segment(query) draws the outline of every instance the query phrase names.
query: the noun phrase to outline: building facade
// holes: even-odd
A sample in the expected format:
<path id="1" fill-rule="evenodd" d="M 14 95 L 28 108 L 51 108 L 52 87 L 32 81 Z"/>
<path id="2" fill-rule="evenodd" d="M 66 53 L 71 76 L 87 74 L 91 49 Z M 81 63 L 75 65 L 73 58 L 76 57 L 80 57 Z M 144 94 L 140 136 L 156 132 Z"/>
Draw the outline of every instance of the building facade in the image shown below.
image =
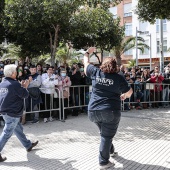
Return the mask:
<path id="1" fill-rule="evenodd" d="M 127 64 L 127 60 L 128 61 L 132 59 L 136 59 L 139 61 L 137 62 L 139 66 L 148 67 L 151 65 L 152 69 L 155 65 L 160 65 L 161 60 L 161 56 L 163 56 L 163 60 L 165 66 L 166 65 L 170 62 L 170 52 L 167 51 L 170 47 L 170 30 L 167 29 L 170 27 L 170 22 L 167 20 L 163 20 L 163 32 L 162 30 L 163 36 L 163 49 L 161 49 L 160 38 L 161 37 L 160 32 L 160 21 L 161 20 L 157 19 L 155 24 L 151 24 L 148 22 L 140 22 L 142 21 L 138 20 L 138 16 L 135 13 L 136 6 L 138 2 L 137 0 L 123 0 L 120 4 L 116 6 L 109 9 L 114 15 L 115 18 L 120 16 L 121 21 L 120 25 L 125 25 L 125 36 L 127 37 L 132 36 L 136 37 L 137 36 L 143 37 L 145 41 L 145 44 L 151 46 L 150 49 L 145 49 L 143 54 L 138 50 L 134 49 L 127 51 L 122 57 L 122 62 L 123 64 Z M 161 55 L 161 50 L 163 51 L 163 55 Z"/>

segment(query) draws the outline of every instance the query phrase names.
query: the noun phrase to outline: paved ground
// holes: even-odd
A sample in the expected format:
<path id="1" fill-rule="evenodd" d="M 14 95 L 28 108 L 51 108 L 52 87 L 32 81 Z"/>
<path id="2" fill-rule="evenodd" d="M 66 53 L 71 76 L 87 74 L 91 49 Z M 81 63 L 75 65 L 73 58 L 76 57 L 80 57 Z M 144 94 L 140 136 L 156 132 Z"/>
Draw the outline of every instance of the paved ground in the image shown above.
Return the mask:
<path id="1" fill-rule="evenodd" d="M 29 153 L 23 148 L 15 136 L 10 139 L 3 151 L 1 154 L 7 156 L 8 160 L 4 163 L 0 163 L 0 170 L 98 170 L 98 153 L 99 139 L 100 141 L 98 130 L 96 126 L 88 120 L 87 115 L 82 114 L 77 117 L 70 116 L 65 123 L 59 121 L 55 121 L 48 123 L 41 122 L 33 125 L 29 124 L 24 125 L 24 130 L 30 140 L 34 141 L 39 140 L 39 144 L 36 149 Z M 156 109 L 154 110 L 134 110 L 127 112 L 123 112 L 121 122 L 116 136 L 114 139 L 114 144 L 120 155 L 110 161 L 114 161 L 116 165 L 111 169 L 118 170 L 170 170 L 170 111 L 167 109 Z M 2 130 L 1 126 L 0 133 Z"/>

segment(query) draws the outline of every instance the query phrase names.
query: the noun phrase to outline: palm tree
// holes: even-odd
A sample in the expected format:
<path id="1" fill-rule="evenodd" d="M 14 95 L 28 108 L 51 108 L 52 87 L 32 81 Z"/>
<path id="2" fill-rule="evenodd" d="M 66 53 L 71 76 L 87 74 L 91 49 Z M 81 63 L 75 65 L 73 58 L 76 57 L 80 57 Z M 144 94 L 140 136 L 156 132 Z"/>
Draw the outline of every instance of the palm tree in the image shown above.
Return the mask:
<path id="1" fill-rule="evenodd" d="M 136 37 L 130 37 L 128 38 L 123 40 L 121 44 L 118 46 L 113 47 L 113 49 L 112 50 L 115 55 L 115 56 L 117 60 L 117 64 L 120 65 L 121 65 L 121 58 L 122 54 L 123 54 L 127 51 L 131 49 L 134 49 L 136 46 Z M 145 48 L 149 49 L 149 47 L 146 43 L 145 45 L 145 40 L 141 37 L 137 37 L 137 48 L 143 53 Z"/>
<path id="2" fill-rule="evenodd" d="M 80 55 L 82 55 L 82 53 L 80 52 L 78 52 L 72 48 L 73 47 L 68 44 L 65 44 L 61 43 L 58 48 L 56 55 L 57 60 L 61 62 L 62 63 L 64 64 L 62 65 L 67 65 L 65 64 L 71 61 L 71 60 L 80 61 Z"/>
<path id="3" fill-rule="evenodd" d="M 6 45 L 6 47 L 1 45 L 2 48 L 1 48 L 3 52 L 2 51 L 2 56 L 1 59 L 3 60 L 8 59 L 15 60 L 13 61 L 18 60 L 19 60 L 21 53 L 21 47 L 20 46 L 16 46 L 15 44 L 10 43 Z"/>
<path id="4" fill-rule="evenodd" d="M 128 62 L 128 66 L 131 67 L 135 66 L 136 65 L 136 61 L 137 60 L 133 59 L 129 61 Z"/>

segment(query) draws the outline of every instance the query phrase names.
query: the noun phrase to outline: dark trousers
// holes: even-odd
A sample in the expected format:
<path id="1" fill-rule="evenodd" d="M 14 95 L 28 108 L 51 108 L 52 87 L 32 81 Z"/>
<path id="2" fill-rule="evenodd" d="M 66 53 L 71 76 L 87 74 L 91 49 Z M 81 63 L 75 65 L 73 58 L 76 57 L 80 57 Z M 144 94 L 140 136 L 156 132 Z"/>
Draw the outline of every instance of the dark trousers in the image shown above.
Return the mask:
<path id="1" fill-rule="evenodd" d="M 41 110 L 51 110 L 49 109 L 53 107 L 51 105 L 52 103 L 51 94 L 49 94 L 41 93 L 42 101 L 43 103 L 41 105 Z M 50 111 L 45 111 L 41 113 L 43 118 L 47 118 L 50 117 Z"/>
<path id="2" fill-rule="evenodd" d="M 65 120 L 67 118 L 68 110 L 65 109 L 64 113 L 64 117 L 63 114 L 63 103 L 64 105 L 64 107 L 68 107 L 68 99 L 66 98 L 64 98 L 64 100 L 62 98 L 58 99 L 60 98 L 54 98 L 54 108 L 59 108 L 59 99 L 61 103 L 61 109 L 60 107 L 61 111 L 61 119 L 63 119 L 63 116 Z M 59 116 L 59 113 L 56 109 L 54 116 L 55 114 L 55 116 L 58 120 Z M 64 103 L 62 102 L 64 101 Z"/>
<path id="3" fill-rule="evenodd" d="M 121 113 L 118 109 L 118 111 L 111 111 L 103 110 L 101 111 L 88 111 L 88 113 L 89 119 L 97 125 L 100 131 L 101 141 L 100 140 L 99 157 L 99 163 L 100 165 L 104 165 L 108 164 L 109 159 L 110 157 L 110 153 L 113 153 L 114 151 L 114 147 L 112 143 L 112 140 L 115 135 L 117 131 L 118 126 L 120 121 Z"/>

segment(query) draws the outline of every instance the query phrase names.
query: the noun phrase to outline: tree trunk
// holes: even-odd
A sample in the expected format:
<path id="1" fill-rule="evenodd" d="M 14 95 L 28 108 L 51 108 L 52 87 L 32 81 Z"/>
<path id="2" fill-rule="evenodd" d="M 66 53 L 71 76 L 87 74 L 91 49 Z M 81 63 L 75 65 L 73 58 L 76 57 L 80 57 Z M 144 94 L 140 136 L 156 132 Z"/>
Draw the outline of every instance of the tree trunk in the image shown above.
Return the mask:
<path id="1" fill-rule="evenodd" d="M 101 48 L 101 58 L 100 65 L 103 61 L 103 50 Z"/>
<path id="2" fill-rule="evenodd" d="M 53 39 L 53 43 L 52 45 L 52 40 L 50 40 L 51 54 L 51 66 L 55 66 L 55 60 L 56 50 L 58 42 L 58 37 L 59 29 L 59 25 L 56 25 L 56 27 L 53 26 L 55 30 L 54 41 Z M 52 39 L 52 36 L 49 38 Z"/>
<path id="3" fill-rule="evenodd" d="M 120 56 L 116 56 L 117 65 L 120 66 L 121 64 L 121 57 Z"/>

